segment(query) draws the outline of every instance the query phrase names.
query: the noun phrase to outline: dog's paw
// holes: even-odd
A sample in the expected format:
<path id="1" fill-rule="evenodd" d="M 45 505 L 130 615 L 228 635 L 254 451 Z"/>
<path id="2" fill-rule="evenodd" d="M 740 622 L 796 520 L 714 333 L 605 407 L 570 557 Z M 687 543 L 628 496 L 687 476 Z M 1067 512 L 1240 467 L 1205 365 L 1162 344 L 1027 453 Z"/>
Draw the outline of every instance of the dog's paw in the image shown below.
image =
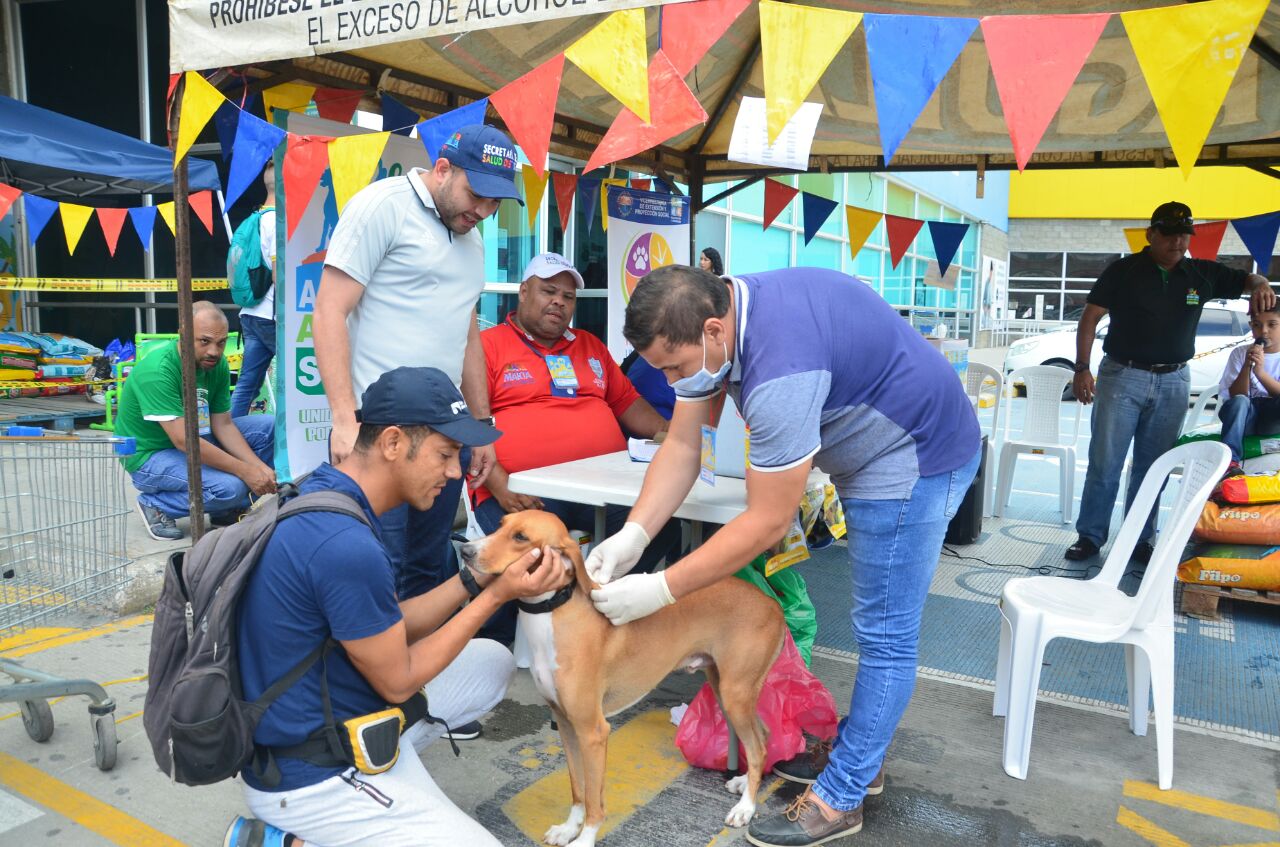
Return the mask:
<path id="1" fill-rule="evenodd" d="M 550 827 L 544 835 L 543 839 L 544 843 L 556 847 L 565 847 L 577 836 L 581 828 L 581 824 L 568 821 L 562 824 Z"/>
<path id="2" fill-rule="evenodd" d="M 592 826 L 588 825 L 583 827 L 581 832 L 578 837 L 571 842 L 567 847 L 594 847 L 596 842 L 597 826 Z"/>
<path id="3" fill-rule="evenodd" d="M 729 827 L 741 827 L 747 825 L 754 816 L 756 809 L 756 804 L 751 800 L 744 797 L 730 810 L 725 819 L 725 825 Z"/>
<path id="4" fill-rule="evenodd" d="M 730 793 L 741 795 L 744 793 L 747 783 L 747 777 L 744 773 L 729 779 L 725 784 L 725 789 Z"/>

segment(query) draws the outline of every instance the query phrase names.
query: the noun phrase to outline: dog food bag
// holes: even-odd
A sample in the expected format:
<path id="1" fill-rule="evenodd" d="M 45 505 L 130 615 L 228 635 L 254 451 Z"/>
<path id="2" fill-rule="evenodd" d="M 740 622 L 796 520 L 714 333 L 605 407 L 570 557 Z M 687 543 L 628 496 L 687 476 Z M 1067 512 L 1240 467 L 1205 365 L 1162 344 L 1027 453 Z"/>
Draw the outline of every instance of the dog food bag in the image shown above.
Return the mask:
<path id="1" fill-rule="evenodd" d="M 1280 452 L 1280 439 L 1275 436 L 1248 435 L 1244 439 L 1242 445 L 1243 459 L 1255 458 L 1270 453 Z M 1217 423 L 1211 423 L 1192 430 L 1181 436 L 1176 443 L 1179 445 L 1204 440 L 1221 441 L 1221 425 Z"/>
<path id="2" fill-rule="evenodd" d="M 1256 590 L 1280 590 L 1280 546 L 1228 545 L 1213 543 L 1199 543 L 1191 546 L 1187 552 L 1187 558 L 1179 566 L 1177 575 L 1179 582 Z"/>
<path id="3" fill-rule="evenodd" d="M 1280 545 L 1280 503 L 1262 504 L 1220 504 L 1209 500 L 1205 506 L 1195 529 L 1195 538 L 1202 541 L 1235 544 L 1273 546 Z"/>
<path id="4" fill-rule="evenodd" d="M 1280 475 L 1244 475 L 1227 478 L 1219 485 L 1217 498 L 1231 504 L 1260 504 L 1280 502 Z"/>

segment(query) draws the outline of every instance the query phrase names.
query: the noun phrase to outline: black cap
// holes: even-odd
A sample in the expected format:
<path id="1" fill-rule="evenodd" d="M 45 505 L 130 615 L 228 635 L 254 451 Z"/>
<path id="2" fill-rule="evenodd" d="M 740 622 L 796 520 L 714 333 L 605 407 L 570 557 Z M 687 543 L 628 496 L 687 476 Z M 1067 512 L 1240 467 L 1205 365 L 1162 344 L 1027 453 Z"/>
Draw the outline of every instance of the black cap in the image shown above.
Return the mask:
<path id="1" fill-rule="evenodd" d="M 1150 225 L 1166 235 L 1195 233 L 1192 220 L 1192 212 L 1188 206 L 1175 201 L 1160 204 L 1151 215 Z"/>
<path id="2" fill-rule="evenodd" d="M 361 409 L 355 414 L 358 422 L 374 425 L 417 426 L 425 425 L 466 446 L 481 446 L 493 443 L 503 434 L 494 427 L 476 420 L 470 413 L 462 396 L 449 378 L 440 369 L 427 367 L 400 367 L 383 374 L 364 391 Z"/>

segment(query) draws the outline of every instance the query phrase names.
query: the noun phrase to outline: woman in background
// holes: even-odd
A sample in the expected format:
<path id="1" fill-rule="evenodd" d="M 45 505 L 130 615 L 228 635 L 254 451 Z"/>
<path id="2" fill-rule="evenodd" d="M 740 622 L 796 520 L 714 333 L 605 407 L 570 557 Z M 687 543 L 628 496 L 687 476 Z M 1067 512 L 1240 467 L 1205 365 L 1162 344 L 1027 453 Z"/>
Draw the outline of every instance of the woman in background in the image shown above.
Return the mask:
<path id="1" fill-rule="evenodd" d="M 716 248 L 712 247 L 708 247 L 701 250 L 700 263 L 700 268 L 718 276 L 724 275 L 724 265 L 720 254 Z"/>

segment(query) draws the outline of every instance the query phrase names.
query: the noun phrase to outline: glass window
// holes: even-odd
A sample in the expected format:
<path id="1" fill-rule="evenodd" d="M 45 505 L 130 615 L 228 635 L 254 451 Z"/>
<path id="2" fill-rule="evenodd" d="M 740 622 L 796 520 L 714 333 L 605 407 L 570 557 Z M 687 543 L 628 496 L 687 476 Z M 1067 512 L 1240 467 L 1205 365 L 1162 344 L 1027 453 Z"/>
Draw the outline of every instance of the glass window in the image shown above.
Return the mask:
<path id="1" fill-rule="evenodd" d="M 1109 264 L 1120 258 L 1119 253 L 1101 254 L 1077 253 L 1067 253 L 1065 277 L 1095 280 Z"/>
<path id="2" fill-rule="evenodd" d="M 911 217 L 915 215 L 915 193 L 900 185 L 893 183 L 888 183 L 886 197 L 886 213 L 902 216 Z"/>
<path id="3" fill-rule="evenodd" d="M 531 230 L 525 208 L 514 202 L 505 202 L 500 204 L 496 215 L 482 221 L 480 227 L 485 249 L 485 279 L 489 282 L 520 282 L 523 269 L 534 254 L 536 238 Z"/>
<path id="4" fill-rule="evenodd" d="M 851 205 L 875 211 L 881 210 L 883 203 L 884 178 L 877 175 L 866 173 L 851 173 L 845 175 L 846 183 L 846 202 Z"/>
<path id="5" fill-rule="evenodd" d="M 732 224 L 732 239 L 734 247 L 732 264 L 736 272 L 743 273 L 784 268 L 791 266 L 790 244 L 791 240 L 791 232 L 773 227 L 762 232 L 759 222 L 736 220 Z"/>
<path id="6" fill-rule="evenodd" d="M 1280 256 L 1273 256 L 1270 265 L 1270 269 L 1266 275 L 1271 280 L 1280 280 Z"/>
<path id="7" fill-rule="evenodd" d="M 1064 295 L 1064 306 L 1062 319 L 1069 320 L 1078 321 L 1082 315 L 1087 302 L 1088 292 L 1080 291 L 1067 291 Z"/>
<path id="8" fill-rule="evenodd" d="M 695 223 L 697 243 L 696 251 L 691 258 L 691 265 L 698 266 L 702 248 L 713 247 L 718 251 L 723 261 L 728 254 L 726 243 L 726 236 L 728 220 L 727 216 L 706 211 L 697 214 Z"/>
<path id="9" fill-rule="evenodd" d="M 857 255 L 852 267 L 853 274 L 865 281 L 870 283 L 875 287 L 879 288 L 880 264 L 883 251 L 868 248 L 864 247 Z"/>
<path id="10" fill-rule="evenodd" d="M 1063 253 L 1027 252 L 1010 252 L 1010 277 L 1047 277 L 1055 279 L 1061 279 L 1063 270 Z"/>
<path id="11" fill-rule="evenodd" d="M 939 221 L 943 220 L 942 212 L 942 208 L 940 204 L 921 195 L 918 199 L 916 212 L 913 216 L 925 221 L 932 220 Z"/>
<path id="12" fill-rule="evenodd" d="M 1045 280 L 1017 279 L 1010 282 L 1011 285 L 1015 285 L 1019 289 L 1046 291 L 1058 291 L 1062 289 L 1062 281 L 1059 279 Z"/>
<path id="13" fill-rule="evenodd" d="M 837 270 L 841 270 L 841 252 L 847 252 L 847 247 L 840 242 L 831 239 L 816 237 L 807 245 L 803 245 L 803 235 L 797 234 L 797 252 L 796 265 L 826 268 Z"/>
<path id="14" fill-rule="evenodd" d="M 708 184 L 704 185 L 703 192 L 704 198 L 711 197 L 729 190 L 736 186 L 740 181 L 736 180 L 727 182 Z M 729 198 L 725 197 L 710 206 L 716 208 L 729 209 Z"/>
<path id="15" fill-rule="evenodd" d="M 1197 329 L 1197 336 L 1233 336 L 1237 334 L 1232 312 L 1222 309 L 1203 309 Z"/>
<path id="16" fill-rule="evenodd" d="M 479 325 L 482 330 L 496 325 L 502 322 L 508 313 L 514 311 L 518 304 L 518 295 L 502 293 L 486 292 L 481 297 L 478 306 L 478 319 Z"/>

